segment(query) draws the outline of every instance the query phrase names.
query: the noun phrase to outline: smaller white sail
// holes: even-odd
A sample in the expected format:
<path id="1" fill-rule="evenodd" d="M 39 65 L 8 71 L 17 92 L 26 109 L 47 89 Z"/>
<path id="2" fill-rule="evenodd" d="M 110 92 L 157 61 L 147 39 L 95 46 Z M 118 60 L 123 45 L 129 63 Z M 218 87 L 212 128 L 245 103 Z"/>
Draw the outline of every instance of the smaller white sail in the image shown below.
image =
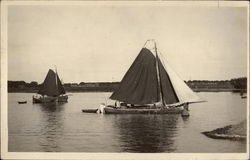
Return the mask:
<path id="1" fill-rule="evenodd" d="M 190 89 L 187 85 L 179 76 L 171 67 L 163 57 L 159 53 L 159 57 L 163 63 L 163 65 L 169 76 L 174 89 L 176 93 L 179 100 L 179 103 L 191 103 L 201 102 L 205 101 L 203 100 L 194 92 Z"/>

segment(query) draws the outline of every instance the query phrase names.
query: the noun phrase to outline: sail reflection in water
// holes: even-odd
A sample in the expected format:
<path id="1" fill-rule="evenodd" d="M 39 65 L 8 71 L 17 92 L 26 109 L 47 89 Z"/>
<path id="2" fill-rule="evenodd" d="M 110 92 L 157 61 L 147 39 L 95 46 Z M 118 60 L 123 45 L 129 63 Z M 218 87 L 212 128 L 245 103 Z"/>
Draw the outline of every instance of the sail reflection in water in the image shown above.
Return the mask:
<path id="1" fill-rule="evenodd" d="M 177 125 L 179 116 L 175 114 L 171 115 L 116 115 L 114 118 L 114 128 L 116 128 L 119 136 L 120 135 L 119 139 L 121 146 L 125 152 L 172 152 L 176 150 L 176 147 L 174 143 L 174 138 L 177 133 Z"/>
<path id="2" fill-rule="evenodd" d="M 43 122 L 42 121 L 41 131 L 39 145 L 40 146 L 43 148 L 41 149 L 48 152 L 55 151 L 61 151 L 61 148 L 59 144 L 61 138 L 63 134 L 63 127 L 64 123 L 63 118 L 64 104 L 62 103 L 48 103 L 46 104 L 38 104 L 41 111 L 41 119 Z"/>

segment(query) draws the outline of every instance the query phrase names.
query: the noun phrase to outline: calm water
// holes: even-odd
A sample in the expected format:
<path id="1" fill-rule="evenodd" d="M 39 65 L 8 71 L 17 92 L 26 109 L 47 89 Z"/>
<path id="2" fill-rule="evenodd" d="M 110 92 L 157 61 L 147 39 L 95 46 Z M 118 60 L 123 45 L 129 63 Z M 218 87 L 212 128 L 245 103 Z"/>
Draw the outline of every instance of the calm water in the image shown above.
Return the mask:
<path id="1" fill-rule="evenodd" d="M 246 99 L 241 99 L 239 94 L 227 92 L 209 93 L 202 92 L 198 95 L 209 102 L 190 105 L 190 118 L 184 119 L 179 115 L 104 115 L 98 114 L 82 113 L 80 109 L 87 108 L 97 108 L 101 102 L 111 102 L 107 100 L 111 93 L 71 93 L 68 103 L 55 106 L 46 106 L 39 104 L 32 104 L 31 98 L 33 94 L 27 93 L 8 93 L 8 116 L 9 140 L 8 147 L 10 152 L 84 152 L 197 152 L 219 152 L 223 153 L 228 152 L 246 152 L 246 143 L 242 142 L 226 140 L 217 140 L 206 137 L 201 132 L 210 130 L 227 125 L 237 123 L 246 118 Z M 28 100 L 28 104 L 18 104 L 17 101 Z"/>

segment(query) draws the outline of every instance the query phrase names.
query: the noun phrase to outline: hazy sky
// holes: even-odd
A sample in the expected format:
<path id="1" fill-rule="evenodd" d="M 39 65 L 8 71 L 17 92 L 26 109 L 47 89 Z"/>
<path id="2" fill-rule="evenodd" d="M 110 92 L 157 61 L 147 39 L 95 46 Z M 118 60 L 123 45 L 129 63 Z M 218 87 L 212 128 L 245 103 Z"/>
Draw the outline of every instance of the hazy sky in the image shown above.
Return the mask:
<path id="1" fill-rule="evenodd" d="M 41 6 L 9 6 L 8 11 L 8 80 L 23 80 L 27 82 L 34 81 L 42 83 L 49 69 L 54 69 L 56 65 L 60 77 L 65 83 L 72 82 L 77 82 L 120 81 L 138 54 L 146 40 L 154 38 L 157 42 L 158 48 L 165 59 L 180 76 L 185 80 L 205 79 L 214 80 L 230 79 L 247 75 L 247 12 L 246 8 L 219 7 L 179 7 L 157 6 L 113 6 L 109 5 L 105 6 L 96 5 L 88 6 L 49 6 L 45 5 Z"/>

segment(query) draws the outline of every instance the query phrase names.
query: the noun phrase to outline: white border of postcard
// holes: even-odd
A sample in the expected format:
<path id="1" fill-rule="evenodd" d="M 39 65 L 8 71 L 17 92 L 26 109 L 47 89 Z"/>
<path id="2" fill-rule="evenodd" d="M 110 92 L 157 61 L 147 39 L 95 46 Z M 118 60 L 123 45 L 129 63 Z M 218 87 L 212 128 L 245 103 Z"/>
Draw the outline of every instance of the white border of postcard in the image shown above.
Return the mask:
<path id="1" fill-rule="evenodd" d="M 247 153 L 81 153 L 63 152 L 59 153 L 27 152 L 8 152 L 8 137 L 7 114 L 7 77 L 8 73 L 7 64 L 7 15 L 7 7 L 11 5 L 147 5 L 152 6 L 156 5 L 173 6 L 198 6 L 229 7 L 247 7 L 248 11 L 248 30 L 249 28 L 249 2 L 245 1 L 23 1 L 19 0 L 15 1 L 6 1 L 1 2 L 1 159 L 86 159 L 90 160 L 95 159 L 104 159 L 108 160 L 117 159 L 123 160 L 128 159 L 140 159 L 144 160 L 159 159 L 210 159 L 249 159 L 249 134 L 247 134 Z M 248 70 L 247 74 L 249 78 L 249 29 L 246 36 L 248 37 L 247 48 L 248 57 L 247 64 Z M 247 106 L 249 106 L 249 80 L 248 83 L 248 87 Z M 247 129 L 247 133 L 249 133 L 249 118 L 247 120 L 248 125 Z M 247 117 L 249 117 L 249 112 L 249 107 L 247 107 Z"/>

